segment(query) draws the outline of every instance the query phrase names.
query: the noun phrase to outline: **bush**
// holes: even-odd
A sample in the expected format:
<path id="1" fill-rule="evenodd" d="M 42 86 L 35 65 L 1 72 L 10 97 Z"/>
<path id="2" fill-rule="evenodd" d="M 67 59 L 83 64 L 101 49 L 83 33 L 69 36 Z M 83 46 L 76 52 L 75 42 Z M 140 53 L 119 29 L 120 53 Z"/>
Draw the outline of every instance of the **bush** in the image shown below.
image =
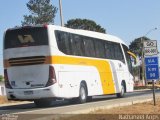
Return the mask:
<path id="1" fill-rule="evenodd" d="M 0 77 L 0 82 L 4 81 L 4 78 L 1 74 Z"/>

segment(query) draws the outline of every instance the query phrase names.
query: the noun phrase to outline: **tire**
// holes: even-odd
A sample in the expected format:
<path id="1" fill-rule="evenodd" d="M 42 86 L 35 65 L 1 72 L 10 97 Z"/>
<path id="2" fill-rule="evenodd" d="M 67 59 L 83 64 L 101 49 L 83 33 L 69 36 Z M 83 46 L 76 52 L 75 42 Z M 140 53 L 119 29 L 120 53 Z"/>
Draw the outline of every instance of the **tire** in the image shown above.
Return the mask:
<path id="1" fill-rule="evenodd" d="M 50 99 L 36 99 L 38 100 L 34 100 L 34 104 L 38 107 L 48 107 L 52 105 L 52 100 Z"/>
<path id="2" fill-rule="evenodd" d="M 123 98 L 125 95 L 125 85 L 123 81 L 121 84 L 121 92 L 116 94 L 118 98 Z"/>
<path id="3" fill-rule="evenodd" d="M 81 83 L 79 92 L 78 103 L 80 103 L 81 104 L 86 102 L 87 100 L 87 89 L 85 85 L 86 84 Z"/>

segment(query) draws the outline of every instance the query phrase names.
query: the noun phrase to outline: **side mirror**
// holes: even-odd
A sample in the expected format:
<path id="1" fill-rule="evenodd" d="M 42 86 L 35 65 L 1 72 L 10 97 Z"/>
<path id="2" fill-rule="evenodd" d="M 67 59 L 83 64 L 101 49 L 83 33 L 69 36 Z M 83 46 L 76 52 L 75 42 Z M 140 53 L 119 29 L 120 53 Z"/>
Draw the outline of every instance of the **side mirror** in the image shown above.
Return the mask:
<path id="1" fill-rule="evenodd" d="M 129 51 L 126 52 L 131 56 L 132 56 L 132 57 L 134 60 L 135 65 L 137 62 L 137 56 L 133 53 Z"/>

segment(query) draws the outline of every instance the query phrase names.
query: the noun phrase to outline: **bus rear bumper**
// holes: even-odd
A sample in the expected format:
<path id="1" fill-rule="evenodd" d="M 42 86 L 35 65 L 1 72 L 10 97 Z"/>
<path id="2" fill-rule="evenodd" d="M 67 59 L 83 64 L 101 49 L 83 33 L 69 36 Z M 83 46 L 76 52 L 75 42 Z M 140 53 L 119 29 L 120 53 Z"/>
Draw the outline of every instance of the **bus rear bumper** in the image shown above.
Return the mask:
<path id="1" fill-rule="evenodd" d="M 56 96 L 55 92 L 56 94 L 56 92 L 53 88 L 52 86 L 44 88 L 28 89 L 6 89 L 7 97 L 9 100 L 31 100 L 40 99 L 51 98 L 55 98 Z"/>

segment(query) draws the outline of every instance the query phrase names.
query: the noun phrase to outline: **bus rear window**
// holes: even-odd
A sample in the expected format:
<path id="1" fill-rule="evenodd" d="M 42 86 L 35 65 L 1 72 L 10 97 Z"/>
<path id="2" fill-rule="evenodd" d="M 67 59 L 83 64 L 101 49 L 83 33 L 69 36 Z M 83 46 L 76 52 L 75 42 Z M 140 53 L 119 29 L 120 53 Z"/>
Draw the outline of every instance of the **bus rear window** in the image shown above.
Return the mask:
<path id="1" fill-rule="evenodd" d="M 43 27 L 31 27 L 29 28 L 24 28 L 11 30 L 7 30 L 4 38 L 4 49 L 13 48 L 22 47 L 33 46 L 48 45 L 48 39 L 47 28 Z"/>

